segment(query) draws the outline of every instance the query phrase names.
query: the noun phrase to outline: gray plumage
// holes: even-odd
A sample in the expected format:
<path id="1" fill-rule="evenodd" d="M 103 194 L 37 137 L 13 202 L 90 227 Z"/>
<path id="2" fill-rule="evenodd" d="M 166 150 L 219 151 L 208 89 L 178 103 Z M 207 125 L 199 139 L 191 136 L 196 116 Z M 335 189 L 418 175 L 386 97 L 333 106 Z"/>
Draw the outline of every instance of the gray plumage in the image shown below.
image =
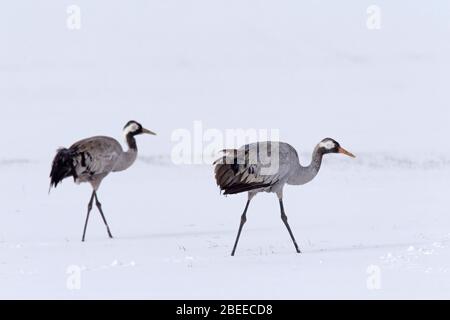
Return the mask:
<path id="1" fill-rule="evenodd" d="M 135 136 L 142 134 L 155 134 L 135 121 L 129 121 L 124 128 L 124 131 L 129 149 L 125 152 L 118 141 L 110 137 L 102 136 L 91 137 L 74 143 L 70 148 L 60 148 L 54 158 L 50 175 L 51 182 L 50 187 L 55 187 L 66 178 L 72 177 L 76 183 L 90 183 L 93 189 L 93 192 L 88 207 L 88 214 L 82 240 L 84 241 L 89 216 L 94 198 L 108 231 L 109 236 L 112 237 L 97 196 L 97 192 L 104 178 L 112 172 L 124 171 L 133 165 L 137 157 L 138 151 Z"/>
<path id="2" fill-rule="evenodd" d="M 246 221 L 246 213 L 251 200 L 258 192 L 267 192 L 276 193 L 279 198 L 282 218 L 291 236 L 297 251 L 300 251 L 287 221 L 287 217 L 284 211 L 283 198 L 283 189 L 286 184 L 293 185 L 303 185 L 314 179 L 320 170 L 323 156 L 329 153 L 341 153 L 353 157 L 355 156 L 344 149 L 334 139 L 326 138 L 319 143 L 314 150 L 311 163 L 307 166 L 301 166 L 297 151 L 288 143 L 267 141 L 246 145 L 238 149 L 223 150 L 224 155 L 214 163 L 216 182 L 225 195 L 248 192 L 248 198 L 247 205 L 241 218 L 241 224 L 232 254 L 234 256 L 243 225 Z"/>
<path id="3" fill-rule="evenodd" d="M 72 157 L 74 170 L 76 175 L 75 182 L 80 183 L 86 182 L 91 184 L 94 190 L 98 189 L 102 181 L 109 173 L 121 171 L 125 170 L 132 166 L 137 157 L 137 149 L 128 148 L 128 151 L 124 152 L 119 142 L 112 138 L 104 136 L 98 136 L 82 140 L 72 145 L 69 150 L 75 151 L 76 156 Z"/>

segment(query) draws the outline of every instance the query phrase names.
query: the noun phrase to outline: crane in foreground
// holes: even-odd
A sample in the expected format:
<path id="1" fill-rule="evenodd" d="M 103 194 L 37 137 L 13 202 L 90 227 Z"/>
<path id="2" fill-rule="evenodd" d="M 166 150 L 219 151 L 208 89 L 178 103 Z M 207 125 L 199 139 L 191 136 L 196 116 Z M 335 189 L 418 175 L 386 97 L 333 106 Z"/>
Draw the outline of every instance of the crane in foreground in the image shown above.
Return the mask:
<path id="1" fill-rule="evenodd" d="M 97 195 L 97 192 L 104 178 L 112 172 L 118 172 L 126 170 L 135 162 L 138 152 L 135 136 L 143 134 L 155 135 L 155 133 L 142 127 L 142 125 L 135 121 L 129 121 L 123 129 L 128 147 L 128 151 L 124 151 L 118 141 L 110 137 L 104 136 L 97 136 L 85 139 L 75 143 L 69 148 L 61 148 L 57 150 L 57 153 L 53 161 L 50 176 L 51 181 L 50 188 L 55 187 L 66 178 L 72 177 L 77 184 L 84 183 L 91 183 L 93 190 L 88 206 L 87 215 L 83 233 L 82 240 L 84 243 L 88 223 L 94 200 L 103 220 L 110 238 L 113 238 Z"/>
<path id="2" fill-rule="evenodd" d="M 248 200 L 242 216 L 236 240 L 232 252 L 234 257 L 244 224 L 247 220 L 247 211 L 251 201 L 257 193 L 262 192 L 274 193 L 278 196 L 281 213 L 281 218 L 287 229 L 296 249 L 297 253 L 301 252 L 288 222 L 283 203 L 283 189 L 285 185 L 303 185 L 314 179 L 320 170 L 323 155 L 333 153 L 339 153 L 355 158 L 353 154 L 341 147 L 339 143 L 330 138 L 325 138 L 317 145 L 313 152 L 311 164 L 305 167 L 300 164 L 297 151 L 291 145 L 281 142 L 260 142 L 246 145 L 238 149 L 223 150 L 224 155 L 214 163 L 215 169 L 215 178 L 217 183 L 224 195 L 248 192 Z"/>

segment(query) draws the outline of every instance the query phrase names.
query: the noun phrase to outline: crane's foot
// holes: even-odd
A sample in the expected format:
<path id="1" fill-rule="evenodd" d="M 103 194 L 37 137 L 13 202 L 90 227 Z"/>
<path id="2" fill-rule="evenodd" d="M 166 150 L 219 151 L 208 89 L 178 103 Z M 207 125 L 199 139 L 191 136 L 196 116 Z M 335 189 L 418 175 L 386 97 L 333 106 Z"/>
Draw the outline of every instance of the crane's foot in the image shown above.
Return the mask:
<path id="1" fill-rule="evenodd" d="M 108 225 L 106 225 L 107 227 L 107 232 L 110 239 L 113 239 L 114 238 L 110 230 Z"/>

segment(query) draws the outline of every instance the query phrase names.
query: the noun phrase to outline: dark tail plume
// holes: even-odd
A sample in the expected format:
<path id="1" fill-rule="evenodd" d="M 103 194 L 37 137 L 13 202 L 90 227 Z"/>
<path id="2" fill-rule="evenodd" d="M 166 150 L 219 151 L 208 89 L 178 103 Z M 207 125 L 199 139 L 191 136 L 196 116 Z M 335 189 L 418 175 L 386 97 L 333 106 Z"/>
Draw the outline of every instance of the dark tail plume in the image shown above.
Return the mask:
<path id="1" fill-rule="evenodd" d="M 257 179 L 254 173 L 254 168 L 248 164 L 239 164 L 238 159 L 238 150 L 224 150 L 225 156 L 215 162 L 214 161 L 215 169 L 215 176 L 217 184 L 220 188 L 224 195 L 229 195 L 270 187 L 271 183 L 264 183 L 261 179 Z M 249 174 L 245 175 L 244 176 L 244 171 Z"/>
<path id="2" fill-rule="evenodd" d="M 50 177 L 51 180 L 50 187 L 54 187 L 56 188 L 59 183 L 64 179 L 72 176 L 75 180 L 77 177 L 74 164 L 75 157 L 78 155 L 72 150 L 64 148 L 57 149 L 57 153 L 53 161 Z"/>

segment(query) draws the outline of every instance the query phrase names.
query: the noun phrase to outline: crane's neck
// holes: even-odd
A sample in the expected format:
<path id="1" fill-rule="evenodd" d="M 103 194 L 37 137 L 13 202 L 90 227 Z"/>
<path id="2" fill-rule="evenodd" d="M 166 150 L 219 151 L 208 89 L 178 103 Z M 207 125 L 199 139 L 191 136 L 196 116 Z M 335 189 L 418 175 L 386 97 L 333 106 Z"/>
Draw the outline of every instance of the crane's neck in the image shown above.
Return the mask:
<path id="1" fill-rule="evenodd" d="M 318 146 L 317 146 L 314 151 L 312 156 L 312 160 L 309 166 L 303 167 L 300 163 L 296 166 L 292 175 L 288 180 L 288 184 L 295 185 L 302 185 L 307 183 L 314 179 L 317 175 L 321 167 L 323 155 Z"/>
<path id="2" fill-rule="evenodd" d="M 126 170 L 127 169 L 133 165 L 137 158 L 138 152 L 137 143 L 136 145 L 136 140 L 133 134 L 129 133 L 126 136 L 126 141 L 128 146 L 128 150 L 122 153 L 114 169 L 115 172 L 122 171 Z"/>
<path id="3" fill-rule="evenodd" d="M 135 137 L 132 133 L 128 133 L 126 136 L 126 140 L 129 150 L 127 151 L 134 151 L 136 154 L 138 151 L 136 140 Z"/>

